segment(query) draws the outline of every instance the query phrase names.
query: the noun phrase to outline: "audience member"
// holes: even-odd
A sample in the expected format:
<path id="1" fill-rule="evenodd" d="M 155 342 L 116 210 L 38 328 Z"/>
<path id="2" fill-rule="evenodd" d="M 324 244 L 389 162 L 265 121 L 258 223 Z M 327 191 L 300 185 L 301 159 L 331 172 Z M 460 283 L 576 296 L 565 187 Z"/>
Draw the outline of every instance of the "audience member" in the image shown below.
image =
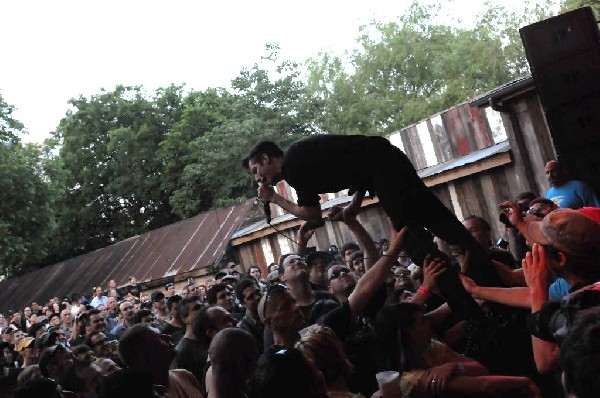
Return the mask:
<path id="1" fill-rule="evenodd" d="M 552 160 L 546 163 L 545 169 L 551 188 L 545 193 L 545 197 L 552 200 L 559 208 L 565 208 L 578 209 L 584 207 L 600 207 L 600 201 L 589 187 L 584 183 L 580 181 L 570 179 L 567 168 L 561 163 L 555 160 Z"/>
<path id="2" fill-rule="evenodd" d="M 165 335 L 161 335 L 157 330 L 144 324 L 138 324 L 127 328 L 124 332 L 119 342 L 119 356 L 128 369 L 146 372 L 151 376 L 152 384 L 165 386 L 166 395 L 170 398 L 196 398 L 200 396 L 200 386 L 197 380 L 189 371 L 182 369 L 168 370 L 175 356 L 175 350 L 172 343 Z"/>

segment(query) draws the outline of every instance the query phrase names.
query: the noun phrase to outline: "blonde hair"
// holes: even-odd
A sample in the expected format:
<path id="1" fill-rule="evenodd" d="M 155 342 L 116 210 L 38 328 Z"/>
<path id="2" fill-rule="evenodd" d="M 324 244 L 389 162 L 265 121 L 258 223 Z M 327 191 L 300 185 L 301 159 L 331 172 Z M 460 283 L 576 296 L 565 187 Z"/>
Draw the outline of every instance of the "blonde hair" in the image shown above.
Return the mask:
<path id="1" fill-rule="evenodd" d="M 324 375 L 327 384 L 335 380 L 339 377 L 343 377 L 350 374 L 354 371 L 354 367 L 347 357 L 341 343 L 333 331 L 328 327 L 317 325 L 311 325 L 296 344 L 295 347 L 300 350 L 307 359 L 314 364 L 319 371 Z"/>

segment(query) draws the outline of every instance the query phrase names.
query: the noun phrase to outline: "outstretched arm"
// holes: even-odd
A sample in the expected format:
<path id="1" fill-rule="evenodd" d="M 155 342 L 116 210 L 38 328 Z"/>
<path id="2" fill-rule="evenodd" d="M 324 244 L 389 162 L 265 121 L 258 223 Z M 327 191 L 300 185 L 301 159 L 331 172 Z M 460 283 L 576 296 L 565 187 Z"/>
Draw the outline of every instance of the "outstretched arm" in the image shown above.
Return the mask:
<path id="1" fill-rule="evenodd" d="M 530 295 L 530 291 L 528 287 L 518 287 L 506 288 L 486 287 L 477 285 L 473 280 L 465 275 L 460 274 L 461 281 L 466 291 L 472 295 L 476 299 L 491 301 L 515 307 L 530 308 L 531 304 Z"/>
<path id="2" fill-rule="evenodd" d="M 358 210 L 355 214 L 354 210 L 350 211 L 345 210 L 354 205 L 351 204 L 345 208 L 338 206 L 333 206 L 330 211 L 329 218 L 333 221 L 343 221 L 356 238 L 360 247 L 364 250 L 365 268 L 366 270 L 370 269 L 379 257 L 379 254 L 372 238 L 363 226 L 356 218 L 360 209 L 360 202 L 358 202 Z M 357 196 L 362 198 L 364 191 L 362 195 Z"/>
<path id="3" fill-rule="evenodd" d="M 379 259 L 359 280 L 354 290 L 350 295 L 348 300 L 351 311 L 353 315 L 360 314 L 367 305 L 369 301 L 382 285 L 389 274 L 391 267 L 395 262 L 401 250 L 404 237 L 407 231 L 406 227 L 399 232 L 395 231 L 392 227 L 393 235 L 390 244 L 390 248 L 387 254 Z"/>

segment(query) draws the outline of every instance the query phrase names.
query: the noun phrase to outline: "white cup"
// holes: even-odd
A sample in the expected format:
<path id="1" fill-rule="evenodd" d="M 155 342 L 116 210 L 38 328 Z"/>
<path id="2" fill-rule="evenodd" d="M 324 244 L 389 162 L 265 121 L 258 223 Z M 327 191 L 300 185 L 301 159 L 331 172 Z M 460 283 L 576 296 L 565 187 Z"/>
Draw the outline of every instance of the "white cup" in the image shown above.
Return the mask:
<path id="1" fill-rule="evenodd" d="M 376 377 L 380 391 L 384 398 L 396 398 L 400 397 L 400 386 L 399 381 L 400 377 L 399 372 L 395 371 L 384 371 L 376 374 Z"/>

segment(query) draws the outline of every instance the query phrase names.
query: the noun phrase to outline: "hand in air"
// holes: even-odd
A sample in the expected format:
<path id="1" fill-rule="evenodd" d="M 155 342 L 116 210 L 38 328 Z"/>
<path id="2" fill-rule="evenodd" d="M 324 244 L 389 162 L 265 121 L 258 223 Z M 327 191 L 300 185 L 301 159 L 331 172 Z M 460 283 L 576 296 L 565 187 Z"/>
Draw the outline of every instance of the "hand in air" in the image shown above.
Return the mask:
<path id="1" fill-rule="evenodd" d="M 499 207 L 503 213 L 507 216 L 512 225 L 516 226 L 524 221 L 521 212 L 521 210 L 517 204 L 511 201 L 506 201 L 499 204 Z"/>
<path id="2" fill-rule="evenodd" d="M 302 242 L 302 243 L 306 244 L 314 234 L 315 230 L 311 228 L 311 223 L 309 222 L 303 222 L 299 230 L 298 235 L 298 242 Z"/>
<path id="3" fill-rule="evenodd" d="M 527 253 L 525 259 L 522 260 L 522 266 L 526 282 L 530 289 L 538 291 L 547 289 L 548 285 L 549 285 L 550 275 L 547 265 L 546 258 L 546 251 L 544 247 L 538 244 L 533 244 L 532 251 Z"/>
<path id="4" fill-rule="evenodd" d="M 424 275 L 423 283 L 422 287 L 430 291 L 436 287 L 436 280 L 438 276 L 445 272 L 447 269 L 444 261 L 439 258 L 436 258 L 430 261 L 427 257 L 424 261 L 424 265 L 423 269 Z"/>
<path id="5" fill-rule="evenodd" d="M 351 223 L 356 221 L 356 217 L 361 209 L 357 211 L 354 207 L 350 205 L 343 207 L 338 205 L 334 205 L 330 210 L 329 215 L 329 219 L 332 221 L 341 221 L 346 224 Z"/>

